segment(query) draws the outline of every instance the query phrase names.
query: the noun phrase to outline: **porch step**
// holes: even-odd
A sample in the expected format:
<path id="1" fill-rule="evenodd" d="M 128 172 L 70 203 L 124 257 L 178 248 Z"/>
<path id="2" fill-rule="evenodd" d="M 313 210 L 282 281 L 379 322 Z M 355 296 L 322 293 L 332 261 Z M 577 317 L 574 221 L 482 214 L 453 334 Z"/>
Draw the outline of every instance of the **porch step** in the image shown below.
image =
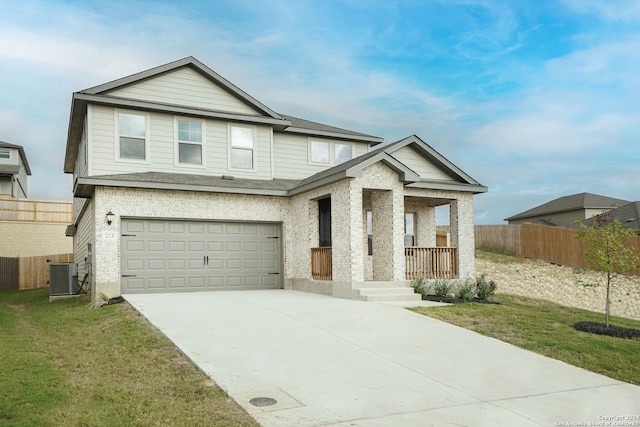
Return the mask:
<path id="1" fill-rule="evenodd" d="M 413 289 L 409 287 L 398 287 L 374 288 L 369 287 L 365 288 L 357 288 L 353 290 L 354 299 L 365 301 L 374 301 L 378 302 L 383 301 L 414 301 L 421 300 L 421 295 L 414 293 Z"/>

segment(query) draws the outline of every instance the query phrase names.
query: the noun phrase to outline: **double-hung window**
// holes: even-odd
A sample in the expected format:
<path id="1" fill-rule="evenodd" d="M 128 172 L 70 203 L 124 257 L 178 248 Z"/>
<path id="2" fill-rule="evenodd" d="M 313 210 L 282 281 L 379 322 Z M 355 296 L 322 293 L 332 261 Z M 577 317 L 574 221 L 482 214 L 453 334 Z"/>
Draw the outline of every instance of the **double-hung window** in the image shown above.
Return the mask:
<path id="1" fill-rule="evenodd" d="M 118 134 L 118 156 L 120 159 L 135 160 L 148 160 L 147 155 L 148 150 L 147 133 L 147 116 L 144 114 L 124 112 L 117 112 Z"/>
<path id="2" fill-rule="evenodd" d="M 230 154 L 229 163 L 231 169 L 242 169 L 253 170 L 255 167 L 255 151 L 254 130 L 252 127 L 230 126 Z"/>
<path id="3" fill-rule="evenodd" d="M 334 147 L 335 155 L 334 154 L 335 165 L 340 164 L 346 162 L 352 158 L 352 146 L 348 144 L 344 144 L 336 143 Z"/>
<path id="4" fill-rule="evenodd" d="M 10 149 L 5 147 L 0 147 L 0 159 L 10 159 Z"/>
<path id="5" fill-rule="evenodd" d="M 177 144 L 177 152 L 178 164 L 185 165 L 203 165 L 203 151 L 204 129 L 204 125 L 202 121 L 194 120 L 181 119 L 176 119 L 176 126 L 177 132 L 176 136 Z"/>

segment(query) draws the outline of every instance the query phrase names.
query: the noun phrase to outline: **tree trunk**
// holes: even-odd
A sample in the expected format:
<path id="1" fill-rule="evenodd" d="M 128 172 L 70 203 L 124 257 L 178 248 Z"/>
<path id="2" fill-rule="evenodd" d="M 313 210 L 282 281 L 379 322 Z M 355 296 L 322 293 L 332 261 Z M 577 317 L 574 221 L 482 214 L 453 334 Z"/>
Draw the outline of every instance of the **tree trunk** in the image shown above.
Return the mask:
<path id="1" fill-rule="evenodd" d="M 607 280 L 606 297 L 605 318 L 605 325 L 608 329 L 609 325 L 610 305 L 610 289 L 611 277 L 611 273 L 607 272 Z"/>

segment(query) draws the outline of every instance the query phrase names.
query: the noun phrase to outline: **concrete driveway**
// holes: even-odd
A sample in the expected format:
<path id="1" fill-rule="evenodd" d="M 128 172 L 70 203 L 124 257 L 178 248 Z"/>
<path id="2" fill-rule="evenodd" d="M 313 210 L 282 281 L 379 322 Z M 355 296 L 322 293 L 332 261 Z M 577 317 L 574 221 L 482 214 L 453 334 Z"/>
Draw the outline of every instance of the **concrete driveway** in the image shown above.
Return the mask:
<path id="1" fill-rule="evenodd" d="M 126 295 L 126 300 L 163 332 L 199 367 L 264 426 L 532 426 L 605 425 L 606 417 L 640 416 L 640 387 L 624 383 L 519 349 L 511 345 L 390 305 L 341 299 L 294 291 L 276 290 L 142 295 Z"/>

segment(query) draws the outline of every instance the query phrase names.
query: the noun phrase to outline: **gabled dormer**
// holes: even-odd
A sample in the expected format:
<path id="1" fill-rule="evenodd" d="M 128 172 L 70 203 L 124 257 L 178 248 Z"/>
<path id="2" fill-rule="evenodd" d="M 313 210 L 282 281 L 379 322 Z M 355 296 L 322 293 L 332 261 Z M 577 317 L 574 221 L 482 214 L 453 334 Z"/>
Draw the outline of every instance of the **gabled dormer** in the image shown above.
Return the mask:
<path id="1" fill-rule="evenodd" d="M 32 174 L 30 168 L 26 155 L 22 146 L 0 141 L 0 197 L 27 198 L 28 193 L 27 188 L 27 176 Z"/>

